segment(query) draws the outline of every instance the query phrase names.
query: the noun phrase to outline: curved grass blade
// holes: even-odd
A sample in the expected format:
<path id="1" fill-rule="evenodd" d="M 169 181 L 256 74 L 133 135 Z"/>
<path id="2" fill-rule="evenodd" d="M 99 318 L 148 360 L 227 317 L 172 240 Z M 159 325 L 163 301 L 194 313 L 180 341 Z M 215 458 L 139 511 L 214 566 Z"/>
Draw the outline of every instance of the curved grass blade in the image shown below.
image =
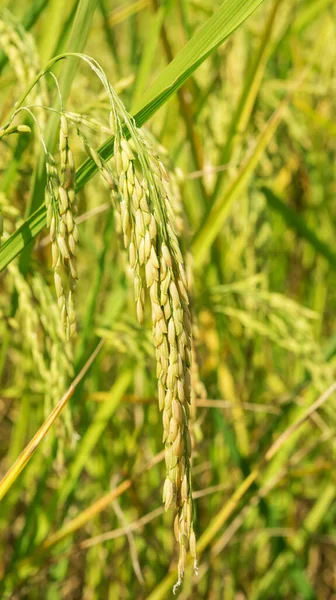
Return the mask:
<path id="1" fill-rule="evenodd" d="M 327 243 L 320 239 L 315 233 L 295 211 L 289 206 L 284 203 L 278 196 L 274 194 L 272 190 L 264 186 L 261 188 L 261 192 L 265 195 L 268 205 L 274 210 L 279 213 L 289 227 L 295 231 L 298 235 L 300 237 L 306 240 L 316 252 L 325 258 L 333 269 L 336 269 L 336 255 Z"/>
<path id="2" fill-rule="evenodd" d="M 328 512 L 335 499 L 336 491 L 336 484 L 328 482 L 320 492 L 313 506 L 304 521 L 300 530 L 290 542 L 291 548 L 280 553 L 259 582 L 256 588 L 251 595 L 251 600 L 261 600 L 267 597 L 271 590 L 278 586 L 281 578 L 289 567 L 293 567 L 298 554 L 303 552 L 311 536 L 317 531 L 324 519 L 328 516 Z M 301 595 L 302 598 L 311 599 L 316 598 L 315 594 L 311 595 L 310 588 L 307 593 Z"/>
<path id="3" fill-rule="evenodd" d="M 62 506 L 75 486 L 84 467 L 89 457 L 100 438 L 110 419 L 117 408 L 132 379 L 132 373 L 129 369 L 119 375 L 112 387 L 109 394 L 109 400 L 101 404 L 92 422 L 80 442 L 77 454 L 68 471 L 67 477 L 63 483 L 58 500 L 58 507 Z"/>
<path id="4" fill-rule="evenodd" d="M 149 117 L 148 112 L 152 113 L 152 104 L 161 106 L 190 76 L 205 59 L 245 20 L 261 4 L 263 0 L 225 0 L 221 6 L 184 47 L 164 70 L 150 89 L 144 96 L 141 104 L 135 106 L 132 112 L 143 113 L 146 122 Z"/>
<path id="5" fill-rule="evenodd" d="M 301 427 L 308 420 L 309 416 L 324 404 L 336 390 L 336 383 L 334 382 L 311 406 L 304 410 L 302 415 L 289 427 L 285 430 L 275 442 L 271 446 L 255 467 L 250 473 L 240 484 L 211 521 L 209 525 L 198 540 L 197 549 L 199 556 L 211 544 L 218 533 L 235 511 L 239 503 L 251 488 L 254 483 L 263 473 L 265 467 L 288 441 Z M 168 574 L 152 592 L 148 597 L 148 600 L 161 600 L 166 597 L 174 582 L 175 573 L 173 571 Z M 316 522 L 321 513 L 321 504 L 318 500 L 312 510 L 310 515 L 308 515 L 306 523 Z M 335 494 L 335 485 L 332 484 L 326 488 L 333 488 L 328 491 L 328 500 L 331 501 Z M 264 598 L 268 596 L 262 595 L 257 598 Z"/>
<path id="6" fill-rule="evenodd" d="M 0 502 L 11 487 L 30 460 L 47 433 L 72 396 L 76 387 L 86 374 L 99 353 L 105 341 L 101 340 L 80 372 L 69 387 L 66 392 L 51 412 L 40 428 L 36 433 L 4 476 L 0 482 Z"/>
<path id="7" fill-rule="evenodd" d="M 257 98 L 266 67 L 272 39 L 272 35 L 281 0 L 275 0 L 272 9 L 265 25 L 258 50 L 248 69 L 245 79 L 244 84 L 236 109 L 233 114 L 228 133 L 227 140 L 221 153 L 219 164 L 225 164 L 236 160 L 232 158 L 236 148 L 240 146 Z M 218 175 L 213 193 L 212 203 L 221 195 L 223 179 L 226 172 L 222 171 Z"/>
<path id="8" fill-rule="evenodd" d="M 163 71 L 143 99 L 141 106 L 135 106 L 135 122 L 139 128 L 151 117 L 188 78 L 207 57 L 245 20 L 249 17 L 252 12 L 261 4 L 263 0 L 226 0 L 219 9 L 203 26 Z M 40 206 L 6 242 L 0 249 L 0 271 L 4 269 L 45 226 L 45 208 Z M 87 159 L 77 171 L 77 193 L 96 172 L 96 165 L 91 159 Z M 113 155 L 113 138 L 109 138 L 98 150 L 105 160 Z"/>
<path id="9" fill-rule="evenodd" d="M 75 16 L 67 47 L 67 52 L 82 52 L 86 43 L 96 6 L 98 0 L 80 0 Z M 45 156 L 43 151 L 41 151 L 33 180 L 33 185 L 29 204 L 27 205 L 26 216 L 34 213 L 43 202 L 44 198 L 45 176 Z M 70 89 L 76 74 L 77 68 L 75 61 L 67 61 L 63 69 L 59 80 L 59 84 L 63 102 L 65 102 L 70 92 Z M 56 142 L 59 123 L 59 118 L 57 114 L 53 114 L 48 123 L 45 135 L 45 140 L 46 146 L 52 150 Z"/>
<path id="10" fill-rule="evenodd" d="M 224 196 L 219 199 L 205 218 L 193 240 L 192 249 L 196 266 L 200 266 L 206 258 L 209 249 L 222 228 L 231 207 L 238 195 L 243 191 L 252 175 L 254 170 L 278 126 L 283 115 L 283 111 L 285 106 L 285 102 L 280 105 L 279 109 L 275 111 L 269 120 L 265 128 L 261 133 L 252 152 L 243 164 L 236 177 L 229 186 Z"/>

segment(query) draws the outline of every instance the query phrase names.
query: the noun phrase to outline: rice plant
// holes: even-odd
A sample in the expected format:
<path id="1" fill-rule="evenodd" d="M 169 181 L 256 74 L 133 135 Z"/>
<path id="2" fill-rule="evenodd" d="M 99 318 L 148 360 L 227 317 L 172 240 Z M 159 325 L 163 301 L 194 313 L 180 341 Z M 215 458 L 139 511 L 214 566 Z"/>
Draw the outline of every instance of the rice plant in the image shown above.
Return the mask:
<path id="1" fill-rule="evenodd" d="M 333 249 L 335 173 L 335 7 L 331 1 L 226 0 L 221 4 L 138 2 L 110 5 L 106 0 L 34 1 L 26 6 L 15 0 L 0 9 L 0 271 L 0 505 L 0 589 L 2 598 L 185 598 L 331 598 L 335 592 L 335 483 L 334 479 L 335 361 L 336 346 L 334 328 L 336 254 Z"/>

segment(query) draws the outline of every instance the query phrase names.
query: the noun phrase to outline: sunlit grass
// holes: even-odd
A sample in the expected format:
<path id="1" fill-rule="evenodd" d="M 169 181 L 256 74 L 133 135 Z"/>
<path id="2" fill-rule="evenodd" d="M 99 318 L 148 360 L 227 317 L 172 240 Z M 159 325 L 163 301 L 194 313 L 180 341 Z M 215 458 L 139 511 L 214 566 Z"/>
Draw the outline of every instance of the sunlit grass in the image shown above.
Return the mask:
<path id="1" fill-rule="evenodd" d="M 194 339 L 190 423 L 193 445 L 192 474 L 199 575 L 195 575 L 190 555 L 179 597 L 202 599 L 329 598 L 334 594 L 336 480 L 334 474 L 336 409 L 335 402 L 335 208 L 336 18 L 333 1 L 226 0 L 223 4 L 191 2 L 167 3 L 140 1 L 119 4 L 88 0 L 62 2 L 35 0 L 26 5 L 14 0 L 0 16 L 0 236 L 0 596 L 4 598 L 170 598 L 177 579 L 178 546 L 173 535 L 174 511 L 164 512 L 161 495 L 166 474 L 162 441 L 162 420 L 157 401 L 156 361 L 149 301 L 145 305 L 143 326 L 137 322 L 132 276 L 122 238 L 128 230 L 111 201 L 108 180 L 117 173 L 110 100 L 91 67 L 68 54 L 84 52 L 98 62 L 138 127 L 142 126 L 168 171 L 174 221 L 187 270 Z M 68 114 L 69 142 L 75 155 L 79 242 L 76 252 L 78 278 L 75 307 L 78 333 L 67 342 L 56 297 L 45 204 L 45 146 L 65 172 L 67 164 L 59 153 L 59 113 Z M 140 176 L 144 156 L 137 152 L 131 166 Z M 156 218 L 162 236 L 169 218 Z M 124 122 L 121 137 L 131 135 Z M 14 113 L 27 104 L 30 111 Z M 27 93 L 40 72 L 39 82 Z"/>

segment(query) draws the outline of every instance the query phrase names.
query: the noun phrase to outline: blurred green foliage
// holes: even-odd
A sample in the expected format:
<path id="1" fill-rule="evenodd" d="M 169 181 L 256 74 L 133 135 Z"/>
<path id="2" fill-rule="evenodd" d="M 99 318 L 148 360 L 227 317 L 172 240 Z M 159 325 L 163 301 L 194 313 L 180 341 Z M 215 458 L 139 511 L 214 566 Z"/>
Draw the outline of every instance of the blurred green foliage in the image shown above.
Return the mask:
<path id="1" fill-rule="evenodd" d="M 307 409 L 334 381 L 336 344 L 335 317 L 336 151 L 336 8 L 332 0 L 267 0 L 192 73 L 186 72 L 184 86 L 143 119 L 169 171 L 177 171 L 183 206 L 182 244 L 192 276 L 192 302 L 200 377 L 208 395 L 198 395 L 194 432 L 193 479 L 201 553 L 198 579 L 188 574 L 178 597 L 198 599 L 323 599 L 336 597 L 335 566 L 336 561 L 335 393 L 303 421 Z M 162 450 L 162 427 L 156 400 L 155 364 L 149 310 L 142 328 L 136 322 L 131 280 L 106 188 L 97 177 L 87 177 L 79 192 L 80 247 L 78 254 L 79 280 L 77 297 L 78 335 L 69 346 L 58 332 L 49 247 L 40 214 L 35 212 L 34 245 L 17 234 L 22 253 L 0 274 L 0 471 L 3 476 L 44 421 L 60 395 L 89 358 L 101 338 L 106 342 L 63 412 L 0 504 L 0 596 L 13 599 L 170 598 L 176 575 L 176 549 L 172 531 L 173 514 L 160 509 L 165 466 L 155 458 Z M 171 60 L 204 25 L 218 7 L 212 0 L 167 2 L 144 0 L 126 3 L 35 0 L 27 4 L 14 0 L 7 4 L 15 21 L 30 30 L 29 44 L 37 45 L 32 66 L 23 53 L 22 68 L 40 70 L 48 60 L 69 48 L 85 52 L 99 61 L 129 111 L 135 114 L 152 94 L 148 90 Z M 7 136 L 0 144 L 0 205 L 7 237 L 15 233 L 43 197 L 38 160 L 40 143 L 37 135 Z M 53 68 L 68 92 L 66 108 L 106 122 L 109 105 L 91 70 L 68 59 Z M 23 92 L 22 79 L 4 53 L 0 55 L 1 124 Z M 293 422 L 299 425 L 269 459 L 267 452 Z M 77 166 L 85 162 L 85 153 L 73 138 Z M 107 134 L 92 133 L 95 147 L 108 143 Z M 46 78 L 48 96 L 53 103 L 55 86 L 51 77 Z M 74 19 L 83 17 L 87 32 Z M 238 12 L 245 2 L 231 2 Z M 36 328 L 30 333 L 26 318 Z"/>

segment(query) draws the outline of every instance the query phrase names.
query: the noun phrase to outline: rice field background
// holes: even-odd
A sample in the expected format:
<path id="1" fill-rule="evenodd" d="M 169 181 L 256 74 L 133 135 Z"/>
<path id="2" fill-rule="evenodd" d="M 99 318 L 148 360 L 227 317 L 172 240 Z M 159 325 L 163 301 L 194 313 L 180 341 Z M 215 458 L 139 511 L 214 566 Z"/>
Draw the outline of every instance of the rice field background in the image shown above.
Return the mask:
<path id="1" fill-rule="evenodd" d="M 5 599 L 94 600 L 174 598 L 224 600 L 332 600 L 336 598 L 335 354 L 336 266 L 336 6 L 332 0 L 188 0 L 137 0 L 125 3 L 107 0 L 0 0 L 0 597 Z"/>

